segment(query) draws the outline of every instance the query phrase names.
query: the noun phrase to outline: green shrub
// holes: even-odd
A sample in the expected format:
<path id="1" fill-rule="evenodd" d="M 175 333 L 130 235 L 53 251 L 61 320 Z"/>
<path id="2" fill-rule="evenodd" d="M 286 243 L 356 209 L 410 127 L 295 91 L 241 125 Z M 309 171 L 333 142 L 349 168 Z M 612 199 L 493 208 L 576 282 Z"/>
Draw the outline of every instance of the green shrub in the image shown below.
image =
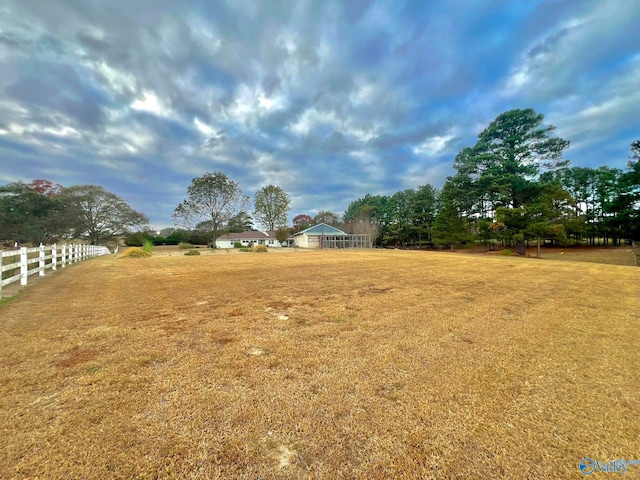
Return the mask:
<path id="1" fill-rule="evenodd" d="M 258 253 L 265 253 L 268 251 L 266 246 L 264 245 L 257 245 L 251 248 L 251 252 Z"/>
<path id="2" fill-rule="evenodd" d="M 154 245 L 156 246 L 163 245 L 178 245 L 179 241 L 179 240 L 174 238 L 154 237 L 152 240 Z"/>
<path id="3" fill-rule="evenodd" d="M 241 252 L 250 252 L 251 250 L 249 248 L 243 247 L 238 250 Z"/>
<path id="4" fill-rule="evenodd" d="M 151 253 L 154 246 L 154 244 L 152 240 L 146 239 L 143 244 L 142 249 L 146 252 Z"/>
<path id="5" fill-rule="evenodd" d="M 165 240 L 168 242 L 176 242 L 171 244 L 176 245 L 180 242 L 186 242 L 189 240 L 190 234 L 188 231 L 179 229 L 180 230 L 176 230 L 166 237 Z"/>
<path id="6" fill-rule="evenodd" d="M 501 253 L 501 255 L 508 256 L 510 256 L 514 253 L 509 249 L 504 249 Z"/>
<path id="7" fill-rule="evenodd" d="M 178 245 L 179 249 L 192 249 L 193 247 L 194 246 L 190 243 L 184 242 L 180 242 Z"/>
<path id="8" fill-rule="evenodd" d="M 241 242 L 237 241 L 235 242 L 234 243 L 234 248 L 242 248 L 242 246 Z"/>
<path id="9" fill-rule="evenodd" d="M 123 256 L 133 258 L 138 258 L 151 257 L 152 255 L 151 253 L 146 251 L 139 247 L 130 247 Z"/>
<path id="10" fill-rule="evenodd" d="M 144 243 L 146 238 L 144 234 L 145 233 L 139 232 L 132 234 L 126 236 L 124 240 L 125 244 L 128 246 L 132 246 L 139 247 L 143 246 Z"/>
<path id="11" fill-rule="evenodd" d="M 186 252 L 185 251 L 184 255 L 189 256 L 200 255 L 200 252 L 197 250 L 190 250 Z"/>
<path id="12" fill-rule="evenodd" d="M 195 245 L 206 245 L 211 239 L 211 234 L 209 233 L 195 230 L 190 232 L 189 238 L 186 241 Z"/>

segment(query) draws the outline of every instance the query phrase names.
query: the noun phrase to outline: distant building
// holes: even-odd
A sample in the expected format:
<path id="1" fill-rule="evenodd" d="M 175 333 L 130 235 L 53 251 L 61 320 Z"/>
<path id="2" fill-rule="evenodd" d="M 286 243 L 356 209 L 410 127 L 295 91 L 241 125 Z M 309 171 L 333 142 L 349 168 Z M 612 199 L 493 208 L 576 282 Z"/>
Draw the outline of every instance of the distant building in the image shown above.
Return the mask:
<path id="1" fill-rule="evenodd" d="M 307 248 L 371 248 L 371 242 L 370 235 L 366 234 L 348 234 L 339 229 L 323 223 L 308 228 L 294 234 L 294 245 L 298 247 Z"/>
<path id="2" fill-rule="evenodd" d="M 268 247 L 274 247 L 278 248 L 282 246 L 278 240 L 276 239 L 275 232 L 247 231 L 239 233 L 230 233 L 219 236 L 216 240 L 216 248 L 233 248 L 235 243 L 239 242 L 243 247 L 247 247 L 251 244 L 256 245 L 264 245 Z"/>

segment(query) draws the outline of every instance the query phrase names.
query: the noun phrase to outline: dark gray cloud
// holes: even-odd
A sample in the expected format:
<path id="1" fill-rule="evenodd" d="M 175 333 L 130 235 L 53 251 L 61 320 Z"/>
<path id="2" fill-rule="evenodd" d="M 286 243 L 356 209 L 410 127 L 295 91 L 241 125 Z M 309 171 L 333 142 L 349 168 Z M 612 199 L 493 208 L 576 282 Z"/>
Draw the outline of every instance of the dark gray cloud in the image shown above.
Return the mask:
<path id="1" fill-rule="evenodd" d="M 624 167 L 629 142 L 640 136 L 637 122 L 640 55 L 633 19 L 640 15 L 640 5 L 632 0 L 606 1 L 467 2 L 311 1 L 243 2 L 147 0 L 136 1 L 72 0 L 56 3 L 9 0 L 0 7 L 0 154 L 3 160 L 0 182 L 43 177 L 64 184 L 99 183 L 135 204 L 159 226 L 170 225 L 172 209 L 181 200 L 192 177 L 211 171 L 224 171 L 251 194 L 270 182 L 284 187 L 294 200 L 292 215 L 328 209 L 342 212 L 351 201 L 367 193 L 386 194 L 428 182 L 440 187 L 458 150 L 474 142 L 478 132 L 500 112 L 513 108 L 533 106 L 558 127 L 558 132 L 574 142 L 567 156 L 584 165 L 605 164 Z"/>
<path id="2" fill-rule="evenodd" d="M 28 109 L 36 112 L 46 110 L 60 114 L 75 121 L 76 125 L 82 128 L 94 129 L 102 124 L 103 118 L 102 104 L 105 99 L 102 93 L 83 82 L 77 72 L 69 65 L 43 64 L 32 63 L 21 68 L 21 73 L 14 83 L 5 88 L 5 94 L 15 101 L 19 102 Z"/>

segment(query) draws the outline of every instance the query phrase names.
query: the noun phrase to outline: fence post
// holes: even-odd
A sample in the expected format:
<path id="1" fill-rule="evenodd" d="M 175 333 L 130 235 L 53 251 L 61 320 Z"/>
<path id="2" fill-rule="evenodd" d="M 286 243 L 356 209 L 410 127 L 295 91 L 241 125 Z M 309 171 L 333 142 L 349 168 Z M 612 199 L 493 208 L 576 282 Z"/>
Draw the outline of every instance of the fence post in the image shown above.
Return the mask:
<path id="1" fill-rule="evenodd" d="M 62 247 L 62 268 L 66 268 L 66 261 L 67 249 L 67 245 L 65 242 Z"/>
<path id="2" fill-rule="evenodd" d="M 55 271 L 57 270 L 57 244 L 54 243 L 52 246 L 52 270 Z"/>
<path id="3" fill-rule="evenodd" d="M 41 243 L 39 247 L 39 276 L 45 276 L 45 246 Z"/>
<path id="4" fill-rule="evenodd" d="M 3 274 L 4 272 L 2 270 L 3 263 L 2 250 L 0 250 L 0 300 L 2 297 L 2 286 Z"/>
<path id="5" fill-rule="evenodd" d="M 28 272 L 28 268 L 27 247 L 20 247 L 20 264 L 21 282 L 22 287 L 27 285 Z"/>

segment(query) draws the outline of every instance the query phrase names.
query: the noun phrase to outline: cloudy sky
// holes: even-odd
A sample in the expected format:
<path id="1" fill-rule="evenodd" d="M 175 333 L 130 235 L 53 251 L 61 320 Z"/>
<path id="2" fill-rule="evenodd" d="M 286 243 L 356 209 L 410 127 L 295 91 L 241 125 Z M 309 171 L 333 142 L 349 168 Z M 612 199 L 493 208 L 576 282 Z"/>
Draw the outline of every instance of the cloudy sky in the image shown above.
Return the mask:
<path id="1" fill-rule="evenodd" d="M 440 188 L 459 149 L 474 144 L 477 134 L 502 111 L 533 106 L 572 145 L 565 155 L 575 165 L 625 167 L 631 141 L 640 138 L 640 0 L 522 0 L 345 1 L 209 0 L 183 2 L 170 0 L 1 0 L 0 5 L 0 184 L 44 178 L 64 185 L 97 184 L 124 198 L 133 207 L 149 216 L 154 227 L 173 226 L 171 215 L 193 177 L 220 170 L 236 181 L 248 196 L 269 183 L 280 186 L 292 197 L 292 216 L 326 210 L 342 213 L 350 202 L 366 193 L 386 194 L 428 183 Z"/>

